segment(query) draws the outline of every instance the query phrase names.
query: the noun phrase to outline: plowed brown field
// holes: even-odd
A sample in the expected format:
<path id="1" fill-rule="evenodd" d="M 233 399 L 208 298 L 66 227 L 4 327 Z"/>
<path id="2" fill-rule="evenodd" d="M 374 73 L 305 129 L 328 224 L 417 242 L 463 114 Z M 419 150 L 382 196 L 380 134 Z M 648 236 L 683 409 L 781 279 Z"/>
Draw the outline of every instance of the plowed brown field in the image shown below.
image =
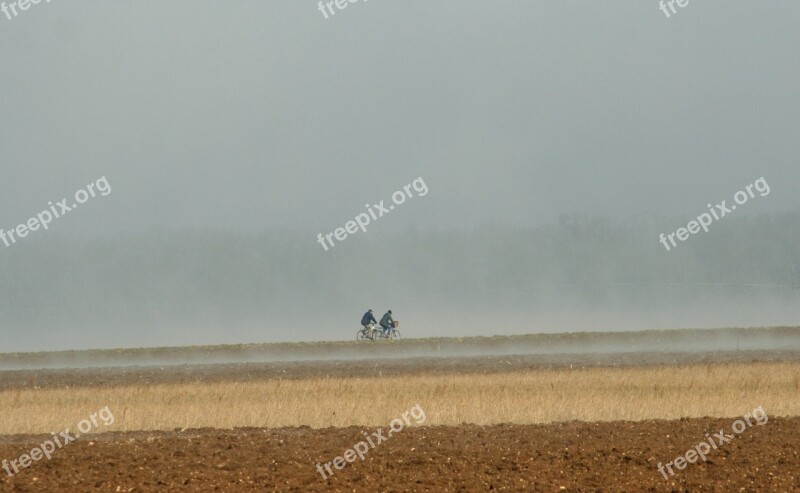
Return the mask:
<path id="1" fill-rule="evenodd" d="M 51 461 L 41 461 L 11 478 L 0 479 L 0 491 L 44 492 L 248 491 L 344 492 L 599 491 L 800 491 L 800 418 L 771 418 L 764 426 L 753 426 L 709 454 L 707 463 L 691 464 L 666 481 L 656 468 L 659 462 L 667 463 L 705 439 L 705 434 L 731 428 L 732 419 L 692 419 L 669 421 L 586 423 L 575 422 L 545 425 L 514 425 L 407 428 L 368 452 L 363 462 L 357 458 L 325 481 L 314 464 L 331 460 L 362 439 L 365 428 L 356 427 L 315 430 L 308 428 L 278 429 L 197 430 L 145 433 L 108 433 L 80 440 L 56 452 Z M 39 443 L 34 437 L 15 437 L 13 442 L 0 445 L 1 457 L 17 457 Z"/>

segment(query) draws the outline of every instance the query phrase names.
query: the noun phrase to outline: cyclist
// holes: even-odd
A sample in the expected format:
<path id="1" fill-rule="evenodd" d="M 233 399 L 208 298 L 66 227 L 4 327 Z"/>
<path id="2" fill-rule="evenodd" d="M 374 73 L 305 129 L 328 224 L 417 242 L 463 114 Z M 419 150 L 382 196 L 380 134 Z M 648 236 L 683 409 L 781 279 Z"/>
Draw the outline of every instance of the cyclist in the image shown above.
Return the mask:
<path id="1" fill-rule="evenodd" d="M 388 310 L 386 314 L 385 313 L 381 319 L 380 324 L 381 328 L 382 327 L 384 335 L 387 336 L 391 333 L 391 331 L 394 327 L 394 321 L 392 315 L 392 311 Z"/>
<path id="2" fill-rule="evenodd" d="M 373 314 L 373 310 L 369 309 L 363 316 L 361 320 L 361 325 L 363 326 L 363 330 L 365 334 L 369 335 L 369 326 L 372 324 L 378 324 Z"/>

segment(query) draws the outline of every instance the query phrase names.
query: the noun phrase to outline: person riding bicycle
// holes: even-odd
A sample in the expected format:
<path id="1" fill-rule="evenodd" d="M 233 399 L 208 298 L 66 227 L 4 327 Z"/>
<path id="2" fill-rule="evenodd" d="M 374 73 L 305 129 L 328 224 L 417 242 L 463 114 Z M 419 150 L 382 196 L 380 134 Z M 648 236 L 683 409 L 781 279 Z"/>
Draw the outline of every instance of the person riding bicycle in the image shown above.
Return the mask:
<path id="1" fill-rule="evenodd" d="M 361 324 L 364 328 L 364 332 L 367 333 L 371 324 L 378 324 L 373 314 L 373 310 L 369 309 L 363 316 L 361 320 Z"/>
<path id="2" fill-rule="evenodd" d="M 384 335 L 389 335 L 394 327 L 394 321 L 392 315 L 392 311 L 388 310 L 386 314 L 385 313 L 381 319 L 380 324 L 381 328 L 382 327 Z"/>

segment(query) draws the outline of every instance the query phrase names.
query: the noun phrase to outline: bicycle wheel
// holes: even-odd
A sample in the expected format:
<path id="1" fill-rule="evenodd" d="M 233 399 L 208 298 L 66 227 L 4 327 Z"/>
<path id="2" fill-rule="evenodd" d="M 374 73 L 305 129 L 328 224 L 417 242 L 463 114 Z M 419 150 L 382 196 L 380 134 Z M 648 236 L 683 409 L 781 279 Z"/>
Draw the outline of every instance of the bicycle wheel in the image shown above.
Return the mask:
<path id="1" fill-rule="evenodd" d="M 397 329 L 393 329 L 392 332 L 391 337 L 392 335 L 392 339 L 400 339 L 401 337 L 400 333 Z"/>
<path id="2" fill-rule="evenodd" d="M 359 330 L 356 335 L 356 340 L 358 341 L 362 341 L 369 340 L 369 338 L 366 333 L 362 330 Z"/>

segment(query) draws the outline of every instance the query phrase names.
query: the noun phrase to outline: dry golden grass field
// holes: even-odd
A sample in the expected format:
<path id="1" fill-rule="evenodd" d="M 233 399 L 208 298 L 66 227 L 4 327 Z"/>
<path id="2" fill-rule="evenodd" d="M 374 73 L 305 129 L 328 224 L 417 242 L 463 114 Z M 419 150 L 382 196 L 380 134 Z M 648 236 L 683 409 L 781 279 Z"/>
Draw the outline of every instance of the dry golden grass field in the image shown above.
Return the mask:
<path id="1" fill-rule="evenodd" d="M 401 411 L 419 403 L 427 413 L 426 425 L 495 424 L 502 423 L 531 424 L 570 421 L 632 421 L 694 417 L 735 417 L 762 405 L 771 416 L 800 416 L 800 362 L 761 362 L 642 367 L 526 370 L 491 374 L 415 374 L 412 367 L 407 374 L 385 376 L 290 379 L 268 378 L 250 381 L 203 382 L 58 388 L 14 388 L 0 391 L 0 407 L 5 413 L 0 425 L 1 435 L 47 433 L 74 424 L 107 405 L 115 417 L 114 424 L 96 431 L 168 430 L 209 427 L 213 428 L 309 426 L 313 428 L 385 425 Z"/>

